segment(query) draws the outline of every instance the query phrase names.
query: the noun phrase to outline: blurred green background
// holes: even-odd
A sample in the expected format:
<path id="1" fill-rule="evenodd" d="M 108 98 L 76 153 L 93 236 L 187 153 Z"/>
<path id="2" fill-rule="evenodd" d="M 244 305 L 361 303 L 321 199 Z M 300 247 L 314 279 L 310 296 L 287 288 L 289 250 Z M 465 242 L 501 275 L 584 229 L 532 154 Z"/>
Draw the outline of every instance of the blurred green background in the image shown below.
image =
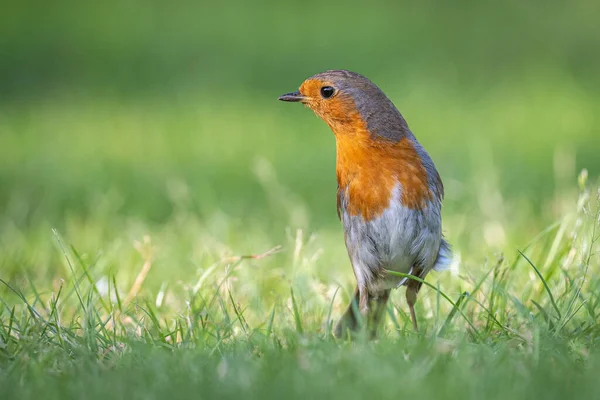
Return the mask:
<path id="1" fill-rule="evenodd" d="M 98 275 L 111 268 L 130 281 L 139 268 L 132 242 L 150 234 L 157 246 L 157 264 L 149 279 L 151 287 L 188 277 L 223 255 L 258 252 L 282 243 L 291 252 L 300 229 L 308 244 L 316 233 L 315 254 L 323 254 L 313 270 L 328 282 L 352 279 L 335 210 L 334 135 L 308 109 L 276 101 L 279 94 L 294 90 L 308 76 L 327 69 L 350 69 L 368 76 L 393 100 L 436 163 L 447 187 L 443 228 L 467 267 L 478 268 L 495 250 L 512 252 L 573 206 L 578 172 L 585 167 L 594 179 L 600 170 L 600 57 L 599 6 L 595 0 L 510 2 L 356 2 L 352 1 L 252 2 L 131 1 L 119 2 L 4 2 L 0 21 L 0 273 L 21 282 L 24 270 L 40 281 L 64 275 L 65 267 L 50 230 L 54 228 L 90 260 L 106 260 Z"/>

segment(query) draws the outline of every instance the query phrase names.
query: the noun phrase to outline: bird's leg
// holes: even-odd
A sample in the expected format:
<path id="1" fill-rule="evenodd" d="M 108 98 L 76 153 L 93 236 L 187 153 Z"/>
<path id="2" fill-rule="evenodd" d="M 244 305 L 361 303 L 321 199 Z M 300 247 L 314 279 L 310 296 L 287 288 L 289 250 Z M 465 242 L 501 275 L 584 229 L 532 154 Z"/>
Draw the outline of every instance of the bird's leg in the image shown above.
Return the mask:
<path id="1" fill-rule="evenodd" d="M 369 331 L 372 338 L 376 338 L 377 330 L 379 326 L 386 309 L 387 304 L 391 291 L 390 289 L 382 290 L 382 291 L 374 298 L 372 298 L 371 303 L 373 303 L 369 314 L 368 321 Z"/>
<path id="2" fill-rule="evenodd" d="M 410 314 L 413 325 L 415 331 L 418 332 L 418 328 L 416 316 L 414 308 L 417 299 L 417 295 L 422 285 L 422 283 L 413 279 L 409 279 L 407 283 L 406 293 L 406 297 L 407 303 L 409 307 Z M 422 274 L 420 269 L 415 269 L 413 275 L 418 277 Z"/>
<path id="3" fill-rule="evenodd" d="M 409 307 L 410 314 L 412 323 L 413 323 L 413 327 L 416 332 L 418 332 L 418 326 L 415 313 L 414 306 L 416 302 L 416 295 L 417 295 L 416 291 L 411 289 L 412 288 L 407 288 L 406 295 L 407 302 Z"/>
<path id="4" fill-rule="evenodd" d="M 334 332 L 334 336 L 339 338 L 346 334 L 346 330 L 354 331 L 357 330 L 358 324 L 358 315 L 360 307 L 359 305 L 360 301 L 360 292 L 358 287 L 355 288 L 354 295 L 346 311 L 343 315 L 338 323 Z"/>
<path id="5" fill-rule="evenodd" d="M 364 288 L 358 287 L 359 297 L 359 307 L 360 313 L 364 316 L 368 315 L 369 305 L 369 292 L 367 288 Z"/>
<path id="6" fill-rule="evenodd" d="M 377 329 L 384 313 L 391 290 L 384 290 L 375 294 L 370 294 L 367 288 L 361 290 L 358 286 L 355 290 L 353 299 L 336 327 L 334 334 L 338 338 L 343 336 L 347 330 L 354 332 L 358 330 L 361 322 L 367 326 L 372 338 L 375 337 Z"/>

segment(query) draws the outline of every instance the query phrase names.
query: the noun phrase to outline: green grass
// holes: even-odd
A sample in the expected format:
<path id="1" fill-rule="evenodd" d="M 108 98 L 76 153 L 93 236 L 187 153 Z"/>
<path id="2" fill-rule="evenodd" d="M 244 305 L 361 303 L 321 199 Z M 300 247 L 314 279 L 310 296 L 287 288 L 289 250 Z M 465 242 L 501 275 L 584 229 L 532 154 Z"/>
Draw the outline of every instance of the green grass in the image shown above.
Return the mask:
<path id="1" fill-rule="evenodd" d="M 595 2 L 581 0 L 564 5 L 558 2 L 445 5 L 441 3 L 397 4 L 378 7 L 349 3 L 244 3 L 229 5 L 179 4 L 167 7 L 140 1 L 108 6 L 59 3 L 33 10 L 16 2 L 0 15 L 0 374 L 0 399 L 41 398 L 308 398 L 535 398 L 598 397 L 600 287 L 599 202 L 600 148 L 598 73 L 600 66 Z M 275 101 L 278 95 L 295 89 L 304 78 L 325 68 L 353 68 L 373 79 L 392 98 L 435 161 L 445 183 L 444 230 L 458 257 L 452 271 L 428 276 L 416 306 L 421 333 L 413 333 L 402 289 L 394 291 L 378 341 L 336 340 L 329 334 L 353 293 L 353 276 L 335 211 L 334 135 L 308 109 Z"/>
<path id="2" fill-rule="evenodd" d="M 574 392 L 590 397 L 600 394 L 595 372 L 600 360 L 596 343 L 600 337 L 597 321 L 600 304 L 597 255 L 600 229 L 597 193 L 583 189 L 578 208 L 508 260 L 499 257 L 474 270 L 429 279 L 418 304 L 422 333 L 414 333 L 401 296 L 395 295 L 388 309 L 389 317 L 380 338 L 376 342 L 336 340 L 330 335 L 331 304 L 336 315 L 343 304 L 336 286 L 311 277 L 321 263 L 301 235 L 282 253 L 270 252 L 206 262 L 193 279 L 177 283 L 166 279 L 158 291 L 144 289 L 144 277 L 160 267 L 158 250 L 148 238 L 133 245 L 140 256 L 131 262 L 131 271 L 140 275 L 123 280 L 124 272 L 114 269 L 99 280 L 103 255 L 92 258 L 81 255 L 56 233 L 51 237 L 64 264 L 63 281 L 53 281 L 54 288 L 36 287 L 31 278 L 19 288 L 4 280 L 0 332 L 1 381 L 4 398 L 34 398 L 43 393 L 45 398 L 165 398 L 243 396 L 248 398 L 326 396 L 334 398 L 363 398 L 366 392 L 376 397 L 417 396 L 424 398 L 493 398 L 542 396 L 559 399 Z M 179 238 L 166 235 L 159 242 L 164 249 L 175 246 Z"/>

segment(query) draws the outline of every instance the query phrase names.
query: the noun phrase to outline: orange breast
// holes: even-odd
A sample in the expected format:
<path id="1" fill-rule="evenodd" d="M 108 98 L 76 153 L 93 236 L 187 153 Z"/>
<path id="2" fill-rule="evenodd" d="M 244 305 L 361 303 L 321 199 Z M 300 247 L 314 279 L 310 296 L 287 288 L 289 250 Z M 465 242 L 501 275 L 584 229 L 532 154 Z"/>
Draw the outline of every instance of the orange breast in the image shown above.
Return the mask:
<path id="1" fill-rule="evenodd" d="M 402 191 L 401 200 L 405 207 L 413 209 L 423 208 L 433 196 L 429 187 L 427 173 L 411 141 L 403 137 L 399 142 L 395 143 L 382 139 L 373 139 L 359 113 L 355 113 L 346 116 L 353 121 L 349 124 L 347 119 L 342 123 L 337 124 L 334 120 L 328 122 L 336 137 L 337 158 L 336 167 L 337 178 L 339 187 L 338 198 L 342 194 L 346 195 L 347 207 L 347 212 L 354 216 L 360 215 L 366 220 L 370 220 L 380 215 L 389 205 L 394 189 L 399 183 Z"/>

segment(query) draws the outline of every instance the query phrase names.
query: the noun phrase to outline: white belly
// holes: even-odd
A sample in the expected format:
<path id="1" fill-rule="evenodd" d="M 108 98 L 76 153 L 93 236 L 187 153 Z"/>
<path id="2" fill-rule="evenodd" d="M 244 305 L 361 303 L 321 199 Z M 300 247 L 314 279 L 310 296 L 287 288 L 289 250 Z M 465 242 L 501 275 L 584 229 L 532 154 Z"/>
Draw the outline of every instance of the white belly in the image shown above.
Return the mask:
<path id="1" fill-rule="evenodd" d="M 359 286 L 368 287 L 375 290 L 394 287 L 401 283 L 403 278 L 382 273 L 382 268 L 407 274 L 411 272 L 414 266 L 418 266 L 422 271 L 421 277 L 425 276 L 432 268 L 436 261 L 442 239 L 440 210 L 441 204 L 437 201 L 429 202 L 426 208 L 417 210 L 404 207 L 400 201 L 400 190 L 396 187 L 388 208 L 379 216 L 369 221 L 365 221 L 361 216 L 351 216 L 342 208 L 346 244 Z"/>

